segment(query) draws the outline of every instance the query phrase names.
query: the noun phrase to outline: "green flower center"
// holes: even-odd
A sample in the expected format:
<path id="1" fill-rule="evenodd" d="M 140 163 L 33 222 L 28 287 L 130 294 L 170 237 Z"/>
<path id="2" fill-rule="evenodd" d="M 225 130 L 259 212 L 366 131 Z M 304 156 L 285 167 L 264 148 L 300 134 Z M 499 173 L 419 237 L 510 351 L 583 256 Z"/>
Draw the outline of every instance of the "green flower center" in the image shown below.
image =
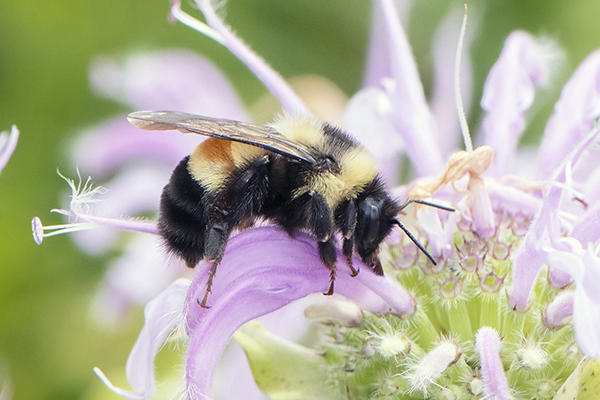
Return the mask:
<path id="1" fill-rule="evenodd" d="M 388 275 L 393 277 L 417 299 L 417 312 L 406 319 L 391 315 L 377 316 L 366 312 L 362 323 L 352 329 L 331 321 L 318 323 L 318 340 L 314 348 L 323 354 L 326 361 L 328 382 L 342 392 L 347 391 L 351 398 L 424 398 L 475 399 L 484 396 L 481 377 L 479 356 L 475 350 L 475 335 L 480 328 L 486 326 L 495 329 L 502 339 L 501 359 L 508 382 L 515 398 L 536 399 L 552 398 L 583 357 L 575 344 L 572 323 L 567 323 L 553 330 L 544 326 L 542 313 L 560 291 L 549 283 L 547 271 L 542 272 L 536 282 L 530 308 L 522 314 L 509 309 L 506 292 L 510 285 L 511 269 L 510 252 L 516 248 L 524 232 L 522 219 L 503 215 L 496 235 L 489 239 L 480 238 L 469 231 L 456 231 L 454 235 L 455 250 L 451 259 L 440 259 L 437 267 L 414 250 L 414 245 L 407 239 L 396 245 L 387 244 L 382 250 L 381 258 Z M 449 355 L 443 366 L 427 367 L 427 358 L 434 351 Z M 457 226 L 469 226 L 463 222 Z"/>

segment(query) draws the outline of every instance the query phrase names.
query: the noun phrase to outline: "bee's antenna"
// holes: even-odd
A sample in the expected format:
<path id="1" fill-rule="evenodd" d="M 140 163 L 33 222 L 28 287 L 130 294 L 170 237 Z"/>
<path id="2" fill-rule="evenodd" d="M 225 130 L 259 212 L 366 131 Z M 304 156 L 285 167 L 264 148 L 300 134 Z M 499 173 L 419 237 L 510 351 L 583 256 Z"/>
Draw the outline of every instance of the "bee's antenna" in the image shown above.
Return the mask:
<path id="1" fill-rule="evenodd" d="M 398 219 L 394 219 L 393 222 L 399 226 L 404 232 L 413 242 L 427 257 L 434 265 L 437 265 L 437 263 L 433 256 L 429 253 L 413 235 Z"/>
<path id="2" fill-rule="evenodd" d="M 429 253 L 413 235 L 397 218 L 396 218 L 392 221 L 399 226 L 404 232 L 423 253 L 435 266 L 437 263 L 433 256 Z M 449 212 L 453 212 L 456 210 L 450 207 L 418 199 L 407 199 L 400 207 L 400 212 L 409 205 L 415 203 L 424 205 L 444 210 Z"/>
<path id="3" fill-rule="evenodd" d="M 444 210 L 450 212 L 454 212 L 455 210 L 454 208 L 434 203 L 429 202 L 424 200 L 416 199 L 408 199 L 401 205 L 400 206 L 400 210 L 398 211 L 402 211 L 405 208 L 412 203 L 415 203 L 424 205 Z"/>

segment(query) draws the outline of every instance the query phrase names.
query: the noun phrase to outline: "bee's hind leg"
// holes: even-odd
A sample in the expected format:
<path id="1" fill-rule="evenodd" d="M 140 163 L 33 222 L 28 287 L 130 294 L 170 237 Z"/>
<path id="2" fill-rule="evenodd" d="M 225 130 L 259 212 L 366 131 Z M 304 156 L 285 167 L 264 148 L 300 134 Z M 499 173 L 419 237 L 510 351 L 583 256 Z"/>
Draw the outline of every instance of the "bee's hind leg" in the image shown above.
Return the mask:
<path id="1" fill-rule="evenodd" d="M 201 301 L 197 303 L 204 308 L 210 308 L 206 305 L 209 294 L 212 290 L 213 279 L 216 274 L 217 268 L 222 259 L 231 230 L 226 222 L 212 225 L 207 233 L 205 240 L 205 246 L 206 259 L 212 263 L 208 276 L 205 293 Z"/>
<path id="2" fill-rule="evenodd" d="M 332 295 L 334 292 L 334 285 L 336 274 L 336 268 L 337 256 L 334 239 L 331 238 L 324 242 L 320 241 L 318 243 L 318 248 L 320 257 L 325 266 L 330 270 L 330 283 L 329 290 L 323 294 L 328 295 Z"/>
<path id="3" fill-rule="evenodd" d="M 210 269 L 208 278 L 204 295 L 201 301 L 198 301 L 198 304 L 203 308 L 210 308 L 210 307 L 206 305 L 208 298 L 208 297 L 211 292 L 213 279 L 216 273 L 217 268 L 218 264 L 219 266 L 220 260 L 215 260 L 212 264 Z"/>

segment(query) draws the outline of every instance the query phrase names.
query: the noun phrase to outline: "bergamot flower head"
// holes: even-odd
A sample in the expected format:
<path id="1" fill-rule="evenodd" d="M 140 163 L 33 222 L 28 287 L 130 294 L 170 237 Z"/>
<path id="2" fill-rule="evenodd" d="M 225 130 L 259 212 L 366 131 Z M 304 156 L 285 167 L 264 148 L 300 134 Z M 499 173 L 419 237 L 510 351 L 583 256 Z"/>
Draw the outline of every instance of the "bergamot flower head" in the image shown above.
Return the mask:
<path id="1" fill-rule="evenodd" d="M 427 103 L 412 56 L 392 0 L 379 0 L 376 9 L 379 36 L 383 33 L 386 64 L 370 71 L 369 84 L 349 101 L 345 128 L 369 145 L 393 183 L 394 169 L 385 169 L 391 148 L 380 158 L 382 135 L 391 135 L 390 147 L 409 156 L 418 178 L 394 190 L 399 198 L 435 198 L 454 205 L 458 212 L 449 215 L 431 208 L 409 208 L 401 218 L 438 259 L 435 266 L 405 237 L 393 234 L 380 251 L 386 277 L 376 277 L 364 265 L 356 278 L 339 273 L 336 292 L 346 299 L 332 298 L 326 305 L 312 304 L 304 315 L 313 319 L 317 334 L 309 348 L 276 337 L 250 321 L 280 309 L 295 301 L 326 290 L 328 274 L 318 257 L 314 238 L 300 233 L 293 240 L 276 227 L 258 227 L 231 238 L 214 284 L 211 309 L 198 307 L 210 269 L 209 263 L 201 264 L 193 280 L 177 280 L 146 306 L 146 323 L 128 361 L 127 376 L 133 391 L 116 388 L 100 370 L 96 371 L 111 389 L 125 398 L 150 398 L 154 390 L 153 359 L 171 331 L 177 330 L 187 347 L 182 391 L 187 399 L 212 398 L 215 367 L 230 336 L 244 348 L 258 388 L 272 398 L 440 398 L 471 399 L 552 398 L 561 391 L 576 394 L 578 381 L 597 385 L 597 363 L 585 357 L 599 357 L 600 315 L 598 276 L 600 235 L 598 190 L 600 134 L 594 123 L 599 116 L 597 79 L 600 74 L 600 53 L 591 54 L 567 84 L 548 126 L 540 149 L 537 180 L 513 177 L 508 169 L 517 153 L 517 144 L 538 87 L 549 80 L 547 44 L 524 32 L 512 32 L 488 77 L 481 102 L 485 113 L 479 147 L 474 147 L 464 128 L 465 151 L 456 151 L 444 162 L 435 119 Z M 172 3 L 172 17 L 220 42 L 249 66 L 290 113 L 310 113 L 281 77 L 241 42 L 223 22 L 209 0 L 196 1 L 207 22 L 203 23 L 183 12 L 178 1 Z M 348 300 L 360 309 L 343 305 Z"/>

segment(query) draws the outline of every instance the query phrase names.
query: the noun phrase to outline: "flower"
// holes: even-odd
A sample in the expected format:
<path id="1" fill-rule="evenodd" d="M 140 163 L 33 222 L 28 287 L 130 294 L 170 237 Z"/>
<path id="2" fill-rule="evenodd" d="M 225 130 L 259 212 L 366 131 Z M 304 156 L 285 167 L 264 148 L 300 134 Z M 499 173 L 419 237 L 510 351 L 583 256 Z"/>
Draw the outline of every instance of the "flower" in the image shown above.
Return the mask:
<path id="1" fill-rule="evenodd" d="M 371 57 L 387 56 L 369 64 L 368 86 L 354 96 L 347 107 L 346 127 L 349 132 L 368 136 L 366 142 L 386 162 L 401 152 L 409 157 L 419 177 L 394 191 L 400 197 L 435 197 L 456 205 L 457 212 L 450 215 L 431 208 L 407 208 L 403 221 L 426 242 L 439 263 L 428 262 L 404 236 L 392 235 L 380 251 L 387 277 L 377 277 L 364 266 L 356 278 L 340 272 L 335 289 L 340 296 L 326 305 L 312 304 L 304 315 L 315 320 L 316 338 L 310 349 L 270 335 L 250 321 L 312 294 L 326 291 L 328 273 L 318 258 L 314 239 L 300 232 L 292 239 L 277 227 L 265 226 L 245 231 L 230 239 L 213 288 L 209 309 L 199 307 L 211 264 L 202 263 L 192 280 L 176 280 L 145 307 L 146 323 L 127 363 L 127 377 L 133 392 L 117 388 L 97 369 L 99 376 L 116 393 L 127 398 L 150 398 L 154 387 L 153 359 L 172 330 L 187 344 L 184 393 L 188 399 L 212 397 L 214 370 L 226 343 L 232 334 L 245 350 L 256 381 L 262 391 L 276 398 L 293 392 L 297 398 L 445 397 L 450 398 L 550 398 L 560 391 L 575 396 L 579 387 L 571 381 L 598 384 L 595 364 L 583 356 L 599 357 L 600 312 L 598 290 L 600 259 L 600 203 L 597 197 L 599 132 L 596 128 L 598 85 L 585 84 L 600 77 L 599 53 L 591 54 L 568 82 L 546 130 L 539 154 L 538 181 L 509 175 L 511 162 L 518 151 L 516 145 L 525 125 L 525 112 L 532 106 L 537 88 L 549 81 L 553 53 L 547 44 L 522 31 L 510 35 L 485 84 L 482 105 L 485 112 L 480 146 L 473 149 L 467 129 L 462 130 L 466 151 L 454 152 L 444 168 L 441 155 L 451 153 L 438 145 L 436 121 L 427 104 L 409 47 L 391 0 L 377 1 L 373 39 L 385 39 L 385 46 L 372 46 Z M 172 5 L 172 17 L 220 42 L 245 63 L 290 112 L 309 112 L 285 82 L 226 28 L 208 0 L 196 1 L 207 22 L 201 23 L 182 11 L 177 0 Z M 297 359 L 304 379 L 296 379 L 294 368 L 271 356 L 276 348 L 279 359 Z M 394 182 L 394 170 L 383 167 L 388 181 Z M 387 147 L 376 131 L 393 137 Z"/>
<path id="2" fill-rule="evenodd" d="M 4 132 L 0 132 L 0 173 L 3 170 L 13 153 L 16 147 L 19 135 L 19 131 L 15 125 L 13 125 L 10 133 Z M 9 374 L 5 365 L 2 365 L 2 361 L 0 358 L 0 399 L 12 399 L 14 389 Z"/>
<path id="3" fill-rule="evenodd" d="M 19 135 L 19 131 L 15 125 L 13 125 L 10 133 L 4 132 L 0 132 L 0 172 L 2 171 L 8 162 L 14 151 L 16 147 Z"/>

